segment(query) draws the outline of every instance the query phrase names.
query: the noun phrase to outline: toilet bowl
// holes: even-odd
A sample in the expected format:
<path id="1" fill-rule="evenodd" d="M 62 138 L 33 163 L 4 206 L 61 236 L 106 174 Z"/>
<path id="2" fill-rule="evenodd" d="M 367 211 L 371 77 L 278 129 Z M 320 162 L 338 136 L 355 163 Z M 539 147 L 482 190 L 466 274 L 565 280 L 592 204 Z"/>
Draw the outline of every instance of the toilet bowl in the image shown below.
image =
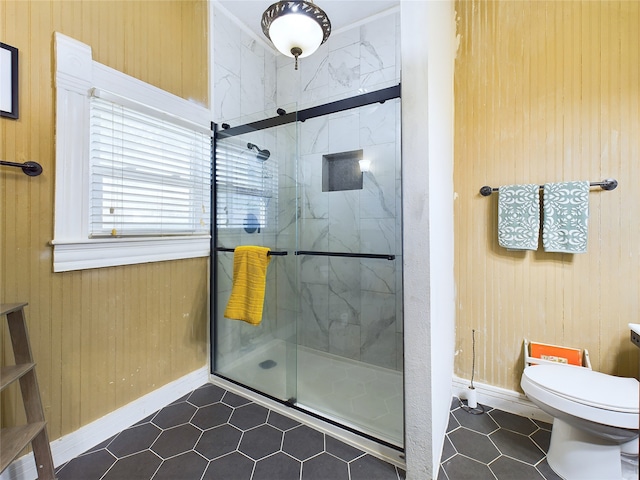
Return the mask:
<path id="1" fill-rule="evenodd" d="M 639 384 L 636 379 L 611 376 L 580 367 L 560 365 L 536 365 L 525 368 L 521 381 L 521 386 L 528 398 L 540 408 L 554 418 L 550 446 L 547 455 L 547 463 L 557 474 L 566 480 L 622 480 L 621 454 L 638 456 L 639 415 Z"/>

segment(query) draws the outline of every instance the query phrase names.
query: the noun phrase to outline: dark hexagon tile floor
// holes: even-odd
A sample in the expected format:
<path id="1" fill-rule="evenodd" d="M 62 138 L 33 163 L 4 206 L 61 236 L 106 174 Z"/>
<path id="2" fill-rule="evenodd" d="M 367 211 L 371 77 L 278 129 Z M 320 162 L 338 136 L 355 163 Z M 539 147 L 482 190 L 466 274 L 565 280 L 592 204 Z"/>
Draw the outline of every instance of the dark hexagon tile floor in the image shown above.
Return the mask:
<path id="1" fill-rule="evenodd" d="M 560 480 L 560 477 L 553 472 L 546 461 L 546 453 L 549 446 L 552 425 L 485 406 L 485 413 L 478 415 L 471 414 L 461 408 L 459 398 L 453 397 L 447 430 L 442 455 L 438 480 Z"/>
<path id="2" fill-rule="evenodd" d="M 57 469 L 57 480 L 366 480 L 405 480 L 404 471 L 325 434 L 214 385 L 208 384 L 201 387 L 106 441 L 96 446 Z M 559 480 L 546 462 L 546 452 L 549 446 L 551 425 L 485 406 L 485 414 L 473 416 L 461 408 L 458 398 L 453 398 L 438 476 L 438 480 Z"/>
<path id="3" fill-rule="evenodd" d="M 248 399 L 208 383 L 58 468 L 56 473 L 58 480 L 285 480 L 356 480 L 360 479 L 405 480 L 404 471 L 325 434 L 259 405 Z"/>

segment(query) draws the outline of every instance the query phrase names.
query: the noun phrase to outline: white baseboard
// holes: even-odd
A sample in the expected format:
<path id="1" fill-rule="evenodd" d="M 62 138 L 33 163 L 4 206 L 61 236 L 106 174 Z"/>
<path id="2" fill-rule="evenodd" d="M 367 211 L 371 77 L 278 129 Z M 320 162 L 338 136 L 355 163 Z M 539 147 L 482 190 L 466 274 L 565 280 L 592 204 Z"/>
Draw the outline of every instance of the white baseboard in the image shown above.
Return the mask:
<path id="1" fill-rule="evenodd" d="M 531 402 L 525 395 L 518 392 L 505 389 L 485 384 L 474 382 L 474 387 L 476 391 L 478 403 L 502 410 L 507 412 L 550 423 L 552 423 L 553 418 Z M 462 399 L 467 399 L 470 381 L 454 376 L 452 383 L 452 387 L 453 395 L 457 396 Z"/>
<path id="2" fill-rule="evenodd" d="M 94 446 L 102 442 L 197 388 L 209 381 L 208 366 L 204 366 L 132 402 L 73 432 L 51 442 L 51 449 L 55 467 L 57 467 L 67 462 Z M 0 480 L 30 480 L 38 477 L 33 454 L 29 453 L 13 462 L 0 476 Z"/>

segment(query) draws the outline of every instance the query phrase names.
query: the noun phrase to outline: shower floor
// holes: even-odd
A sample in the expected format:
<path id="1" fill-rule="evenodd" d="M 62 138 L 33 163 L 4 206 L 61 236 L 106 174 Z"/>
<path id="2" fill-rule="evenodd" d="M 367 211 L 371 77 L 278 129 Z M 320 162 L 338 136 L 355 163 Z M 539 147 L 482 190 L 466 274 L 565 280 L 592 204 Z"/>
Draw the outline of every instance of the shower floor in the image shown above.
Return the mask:
<path id="1" fill-rule="evenodd" d="M 403 388 L 402 373 L 308 348 L 289 344 L 281 340 L 274 340 L 221 369 L 218 373 L 254 389 L 283 400 L 295 395 L 296 406 L 399 447 L 403 447 Z M 287 385 L 287 352 L 290 356 L 289 385 Z M 297 366 L 297 375 L 292 373 Z"/>

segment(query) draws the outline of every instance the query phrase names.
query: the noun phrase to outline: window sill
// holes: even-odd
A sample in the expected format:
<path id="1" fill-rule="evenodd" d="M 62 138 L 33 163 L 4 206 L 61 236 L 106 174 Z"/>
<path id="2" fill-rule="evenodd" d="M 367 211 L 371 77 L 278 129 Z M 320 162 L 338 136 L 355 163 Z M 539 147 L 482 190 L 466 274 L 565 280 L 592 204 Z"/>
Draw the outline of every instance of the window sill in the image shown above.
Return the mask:
<path id="1" fill-rule="evenodd" d="M 191 258 L 206 257 L 210 256 L 210 235 L 193 237 L 176 237 L 117 239 L 98 239 L 78 241 L 52 241 L 54 261 L 53 266 L 53 272 L 60 272 L 126 265 Z"/>

